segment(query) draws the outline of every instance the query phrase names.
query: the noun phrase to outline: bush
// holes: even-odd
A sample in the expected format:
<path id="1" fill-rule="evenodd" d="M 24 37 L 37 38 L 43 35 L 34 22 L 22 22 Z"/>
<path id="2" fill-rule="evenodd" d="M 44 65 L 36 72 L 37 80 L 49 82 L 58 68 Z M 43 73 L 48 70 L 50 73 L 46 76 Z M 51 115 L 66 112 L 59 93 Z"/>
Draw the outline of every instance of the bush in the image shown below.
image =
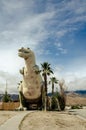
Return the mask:
<path id="1" fill-rule="evenodd" d="M 51 108 L 52 110 L 56 110 L 57 107 L 58 109 L 57 100 L 56 102 L 56 97 L 54 96 L 52 96 L 51 101 L 51 105 L 52 103 Z"/>
<path id="2" fill-rule="evenodd" d="M 77 105 L 73 105 L 72 107 L 71 105 L 71 109 L 82 109 L 82 106 Z"/>
<path id="3" fill-rule="evenodd" d="M 62 109 L 62 112 L 65 108 L 66 104 L 65 96 L 59 95 L 58 94 L 58 99 L 61 111 Z"/>
<path id="4" fill-rule="evenodd" d="M 58 100 L 60 108 L 60 110 L 64 110 L 66 105 L 66 101 L 65 94 L 61 95 L 60 94 L 59 92 L 56 92 L 55 95 Z"/>
<path id="5" fill-rule="evenodd" d="M 65 94 L 64 95 L 60 95 L 60 93 L 59 92 L 57 92 L 52 96 L 52 105 L 51 105 L 52 110 L 54 110 L 60 107 L 60 110 L 62 110 L 63 111 L 65 109 L 65 106 L 66 106 L 66 97 L 65 97 Z M 58 102 L 57 102 L 58 99 Z M 58 107 L 59 104 L 59 107 Z M 58 103 L 60 103 L 58 104 Z"/>
<path id="6" fill-rule="evenodd" d="M 2 100 L 3 102 L 7 102 L 12 101 L 10 95 L 9 96 L 7 92 L 5 92 L 5 94 L 3 96 Z"/>

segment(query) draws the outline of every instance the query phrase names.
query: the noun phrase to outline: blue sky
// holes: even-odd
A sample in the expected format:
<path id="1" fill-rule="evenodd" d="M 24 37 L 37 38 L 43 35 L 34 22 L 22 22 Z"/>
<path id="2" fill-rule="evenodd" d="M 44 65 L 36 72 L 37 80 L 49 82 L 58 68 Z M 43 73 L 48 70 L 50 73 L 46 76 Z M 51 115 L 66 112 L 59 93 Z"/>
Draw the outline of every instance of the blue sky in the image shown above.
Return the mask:
<path id="1" fill-rule="evenodd" d="M 17 84 L 22 77 L 21 77 L 19 73 L 19 69 L 23 66 L 24 66 L 24 61 L 20 58 L 18 57 L 17 52 L 18 54 L 18 49 L 23 46 L 25 47 L 29 47 L 35 52 L 36 58 L 36 62 L 40 67 L 40 63 L 42 63 L 46 61 L 50 63 L 52 68 L 53 68 L 54 74 L 57 78 L 58 79 L 64 79 L 66 83 L 68 90 L 82 89 L 86 89 L 86 0 L 20 0 L 0 0 L 0 92 L 4 92 L 6 80 L 7 80 L 8 86 L 8 91 L 11 92 L 17 92 Z"/>

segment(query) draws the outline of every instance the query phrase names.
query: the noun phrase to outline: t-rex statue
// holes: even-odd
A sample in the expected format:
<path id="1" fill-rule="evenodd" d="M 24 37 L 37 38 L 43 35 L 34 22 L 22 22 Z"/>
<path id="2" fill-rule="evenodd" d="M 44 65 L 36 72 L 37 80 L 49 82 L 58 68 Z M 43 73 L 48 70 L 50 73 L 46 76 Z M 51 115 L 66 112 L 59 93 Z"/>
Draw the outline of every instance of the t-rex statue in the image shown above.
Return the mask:
<path id="1" fill-rule="evenodd" d="M 20 70 L 21 75 L 22 73 L 23 79 L 19 84 L 19 88 L 18 86 L 19 92 L 20 105 L 18 109 L 24 110 L 25 109 L 29 109 L 32 104 L 36 104 L 39 108 L 42 107 L 42 89 L 43 83 L 42 78 L 40 74 L 41 73 L 37 73 L 39 69 L 37 65 L 36 64 L 34 52 L 29 48 L 26 48 L 22 47 L 22 48 L 18 50 L 18 56 L 24 59 L 25 63 L 25 67 L 24 67 L 21 69 Z"/>

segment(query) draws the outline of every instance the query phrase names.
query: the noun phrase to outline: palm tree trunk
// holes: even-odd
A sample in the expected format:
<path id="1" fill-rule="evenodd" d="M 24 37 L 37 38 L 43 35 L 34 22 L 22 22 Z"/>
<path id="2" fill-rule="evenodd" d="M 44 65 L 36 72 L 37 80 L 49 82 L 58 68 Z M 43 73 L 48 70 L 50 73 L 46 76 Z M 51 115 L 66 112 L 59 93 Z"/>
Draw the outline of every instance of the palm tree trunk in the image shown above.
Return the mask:
<path id="1" fill-rule="evenodd" d="M 45 87 L 45 98 L 44 109 L 46 112 L 47 108 L 47 75 L 45 73 L 44 77 Z"/>
<path id="2" fill-rule="evenodd" d="M 54 83 L 52 83 L 52 96 L 54 93 Z"/>
<path id="3" fill-rule="evenodd" d="M 45 73 L 44 77 L 45 87 L 45 94 L 47 97 L 47 75 Z"/>

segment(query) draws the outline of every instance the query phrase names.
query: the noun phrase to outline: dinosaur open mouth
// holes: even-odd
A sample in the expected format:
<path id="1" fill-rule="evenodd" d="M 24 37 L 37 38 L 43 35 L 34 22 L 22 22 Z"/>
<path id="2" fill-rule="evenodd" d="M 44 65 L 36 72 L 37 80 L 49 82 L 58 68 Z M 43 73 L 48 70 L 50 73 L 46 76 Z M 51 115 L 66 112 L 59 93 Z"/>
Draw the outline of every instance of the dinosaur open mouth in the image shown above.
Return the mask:
<path id="1" fill-rule="evenodd" d="M 29 53 L 28 49 L 27 51 L 25 50 L 21 50 L 21 49 L 17 52 L 20 53 Z"/>
<path id="2" fill-rule="evenodd" d="M 22 52 L 18 52 L 18 55 L 21 56 Z"/>
<path id="3" fill-rule="evenodd" d="M 25 49 L 23 46 L 22 49 L 21 47 L 18 51 L 18 54 L 20 57 L 24 54 L 29 54 L 30 52 L 30 48 Z"/>
<path id="4" fill-rule="evenodd" d="M 29 53 L 29 51 L 24 51 L 24 53 Z"/>

